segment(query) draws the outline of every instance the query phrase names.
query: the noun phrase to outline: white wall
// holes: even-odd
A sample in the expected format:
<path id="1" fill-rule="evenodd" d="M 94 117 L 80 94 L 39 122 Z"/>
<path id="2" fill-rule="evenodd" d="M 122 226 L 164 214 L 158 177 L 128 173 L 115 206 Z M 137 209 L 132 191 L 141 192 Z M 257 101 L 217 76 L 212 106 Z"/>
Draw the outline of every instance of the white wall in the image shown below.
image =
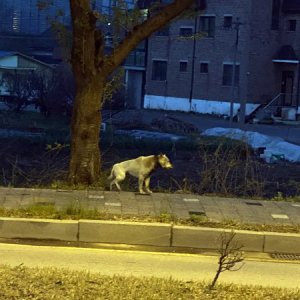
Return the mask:
<path id="1" fill-rule="evenodd" d="M 5 67 L 18 67 L 18 56 L 16 55 L 12 55 L 14 56 L 9 56 L 0 58 L 0 66 Z"/>
<path id="2" fill-rule="evenodd" d="M 208 100 L 192 99 L 192 102 L 190 103 L 188 98 L 183 98 L 167 97 L 151 95 L 145 95 L 144 100 L 144 108 L 149 109 L 175 110 L 189 112 L 189 111 L 201 113 L 205 114 L 230 115 L 230 102 Z M 250 114 L 259 104 L 247 103 L 246 106 L 246 115 Z M 240 106 L 240 103 L 234 103 L 234 116 L 236 113 Z"/>
<path id="3" fill-rule="evenodd" d="M 154 109 L 171 110 L 183 111 L 187 112 L 190 111 L 190 104 L 188 99 L 186 98 L 167 97 L 151 95 L 145 95 L 144 100 L 144 108 L 150 109 Z"/>

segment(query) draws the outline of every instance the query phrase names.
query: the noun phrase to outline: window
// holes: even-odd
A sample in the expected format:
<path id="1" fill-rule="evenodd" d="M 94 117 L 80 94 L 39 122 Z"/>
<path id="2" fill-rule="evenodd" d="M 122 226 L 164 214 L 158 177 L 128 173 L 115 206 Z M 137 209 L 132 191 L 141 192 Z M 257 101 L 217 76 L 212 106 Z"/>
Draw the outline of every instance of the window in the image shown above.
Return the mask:
<path id="1" fill-rule="evenodd" d="M 288 20 L 288 31 L 296 31 L 296 20 Z"/>
<path id="2" fill-rule="evenodd" d="M 208 73 L 208 63 L 202 62 L 204 63 L 200 63 L 200 73 Z"/>
<path id="3" fill-rule="evenodd" d="M 169 26 L 166 26 L 160 29 L 156 32 L 156 36 L 168 36 L 169 34 Z"/>
<path id="4" fill-rule="evenodd" d="M 224 16 L 224 20 L 223 27 L 227 29 L 232 27 L 232 16 Z"/>
<path id="5" fill-rule="evenodd" d="M 181 27 L 180 30 L 180 36 L 186 36 L 184 37 L 191 36 L 193 35 L 193 31 L 191 27 Z"/>
<path id="6" fill-rule="evenodd" d="M 179 70 L 181 72 L 187 72 L 187 61 L 180 61 Z"/>
<path id="7" fill-rule="evenodd" d="M 161 60 L 153 60 L 152 65 L 152 80 L 162 81 L 166 80 L 167 70 L 167 61 Z"/>
<path id="8" fill-rule="evenodd" d="M 231 86 L 232 84 L 233 68 L 233 64 L 224 64 L 223 67 L 223 79 L 222 84 L 225 86 Z M 235 66 L 235 81 L 234 79 L 235 86 L 238 86 L 239 84 L 239 79 L 240 67 L 237 63 Z"/>
<path id="9" fill-rule="evenodd" d="M 274 30 L 278 30 L 279 28 L 280 11 L 280 0 L 273 0 L 272 10 L 272 14 L 271 29 Z"/>
<path id="10" fill-rule="evenodd" d="M 215 17 L 213 16 L 201 16 L 200 19 L 200 31 L 204 33 L 206 33 L 206 37 L 214 37 L 215 35 Z"/>

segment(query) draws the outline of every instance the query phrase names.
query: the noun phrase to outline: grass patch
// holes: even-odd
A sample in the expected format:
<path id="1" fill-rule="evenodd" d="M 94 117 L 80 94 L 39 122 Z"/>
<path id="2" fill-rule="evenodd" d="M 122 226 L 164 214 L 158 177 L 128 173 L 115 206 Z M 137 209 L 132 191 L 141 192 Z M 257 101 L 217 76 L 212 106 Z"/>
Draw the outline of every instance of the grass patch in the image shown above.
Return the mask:
<path id="1" fill-rule="evenodd" d="M 17 112 L 11 111 L 0 111 L 0 128 L 15 129 L 21 129 L 19 130 L 38 128 L 46 130 L 57 129 L 57 128 L 64 129 L 68 127 L 68 122 L 66 118 L 62 116 L 57 116 L 55 115 L 47 117 L 42 114 L 38 112 L 28 111 Z"/>
<path id="2" fill-rule="evenodd" d="M 96 208 L 92 209 L 88 209 L 77 202 L 71 204 L 62 208 L 57 208 L 54 204 L 40 203 L 34 204 L 30 206 L 22 208 L 12 209 L 0 208 L 0 217 L 32 218 L 38 218 L 62 220 L 77 220 L 81 219 L 96 220 L 128 221 L 135 222 L 148 222 L 152 223 L 156 222 L 179 225 L 229 229 L 238 230 L 243 230 L 288 233 L 300 233 L 300 225 L 264 224 L 257 224 L 243 223 L 233 220 L 225 220 L 221 222 L 212 221 L 204 216 L 192 215 L 187 219 L 181 219 L 174 215 L 164 212 L 156 216 L 143 215 L 113 214 Z"/>
<path id="3" fill-rule="evenodd" d="M 300 298 L 300 291 L 277 288 L 265 288 L 254 286 L 226 285 L 224 284 L 217 285 L 216 289 L 212 291 L 208 291 L 206 282 L 195 282 L 191 281 L 187 282 L 173 279 L 162 279 L 151 277 L 138 278 L 131 276 L 127 277 L 121 276 L 104 276 L 97 274 L 92 274 L 87 272 L 48 268 L 29 268 L 21 266 L 17 267 L 11 267 L 0 265 L 0 298 L 8 300 L 15 299 L 41 299 L 45 300 L 52 299 L 120 299 L 124 300 L 141 299 L 180 299 L 185 300 L 200 299 L 204 300 L 249 299 L 253 300 L 270 299 L 279 300 L 284 299 L 295 300 Z"/>

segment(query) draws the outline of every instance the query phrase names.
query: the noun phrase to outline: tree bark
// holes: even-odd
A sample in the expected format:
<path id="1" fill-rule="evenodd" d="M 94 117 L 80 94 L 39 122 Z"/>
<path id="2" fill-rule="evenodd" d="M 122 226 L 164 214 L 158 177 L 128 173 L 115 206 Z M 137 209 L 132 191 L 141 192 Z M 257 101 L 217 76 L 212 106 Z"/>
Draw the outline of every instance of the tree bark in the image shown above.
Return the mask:
<path id="1" fill-rule="evenodd" d="M 101 166 L 99 140 L 101 121 L 101 102 L 100 95 L 102 94 L 103 84 L 99 87 L 99 81 L 95 84 L 90 84 L 86 86 L 77 87 L 77 92 L 73 109 L 71 129 L 71 155 L 69 171 L 69 180 L 71 184 L 92 184 L 99 178 Z"/>
<path id="2" fill-rule="evenodd" d="M 101 112 L 103 91 L 106 79 L 103 75 L 103 70 L 101 67 L 101 58 L 104 57 L 103 48 L 103 38 L 101 33 L 96 28 L 96 22 L 97 18 L 93 11 L 91 11 L 89 4 L 89 0 L 70 0 L 71 7 L 73 34 L 73 40 L 71 62 L 76 85 L 76 95 L 73 107 L 71 126 L 71 155 L 69 169 L 69 182 L 72 184 L 92 184 L 97 180 L 100 174 L 101 164 L 100 156 L 99 139 L 101 120 Z"/>

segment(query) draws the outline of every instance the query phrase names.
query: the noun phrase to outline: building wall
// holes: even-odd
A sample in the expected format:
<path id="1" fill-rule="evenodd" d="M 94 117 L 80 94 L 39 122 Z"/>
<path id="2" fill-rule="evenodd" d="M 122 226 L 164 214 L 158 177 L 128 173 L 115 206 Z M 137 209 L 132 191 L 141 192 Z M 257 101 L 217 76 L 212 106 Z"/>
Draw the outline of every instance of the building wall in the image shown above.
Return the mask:
<path id="1" fill-rule="evenodd" d="M 18 56 L 16 55 L 12 55 L 14 56 L 1 57 L 0 60 L 0 66 L 5 67 L 17 67 L 18 65 Z"/>
<path id="2" fill-rule="evenodd" d="M 239 28 L 238 48 L 236 61 L 240 69 L 239 86 L 235 88 L 234 100 L 236 104 L 233 110 L 237 111 L 240 101 L 246 103 L 248 113 L 257 107 L 259 103 L 264 103 L 270 100 L 280 93 L 282 70 L 293 70 L 295 75 L 294 82 L 294 93 L 297 93 L 298 72 L 299 68 L 297 64 L 276 63 L 272 62 L 273 57 L 282 45 L 292 45 L 299 58 L 300 54 L 300 15 L 286 15 L 281 12 L 279 30 L 271 30 L 272 12 L 272 6 L 273 0 L 237 0 L 225 1 L 211 0 L 208 4 L 208 8 L 204 14 L 208 16 L 215 16 L 216 23 L 215 38 L 203 37 L 195 41 L 195 55 L 193 59 L 193 40 L 184 41 L 176 39 L 179 33 L 180 26 L 195 26 L 195 20 L 182 20 L 172 23 L 171 27 L 170 36 L 160 37 L 154 35 L 150 38 L 145 102 L 149 107 L 153 105 L 149 102 L 152 96 L 160 96 L 164 106 L 172 107 L 172 101 L 177 98 L 175 107 L 178 107 L 178 99 L 182 99 L 182 110 L 186 110 L 186 100 L 190 103 L 191 110 L 204 112 L 213 111 L 217 113 L 229 111 L 229 104 L 232 97 L 231 85 L 225 87 L 222 83 L 224 63 L 233 63 L 236 38 L 236 31 L 234 26 L 230 29 L 224 29 L 223 24 L 224 15 L 231 15 L 234 22 L 238 17 L 241 24 Z M 164 59 L 168 61 L 167 80 L 164 82 L 151 80 L 153 59 Z M 297 19 L 297 30 L 293 32 L 287 32 L 287 23 L 289 19 Z M 179 60 L 186 60 L 188 64 L 187 73 L 179 73 Z M 208 63 L 208 74 L 200 73 L 200 61 Z M 194 59 L 194 82 L 191 86 L 192 74 L 192 63 Z M 156 97 L 155 104 L 159 101 Z M 192 86 L 192 96 L 190 92 Z"/>
<path id="3" fill-rule="evenodd" d="M 148 64 L 146 92 L 147 95 L 160 95 L 166 97 L 200 100 L 211 100 L 223 102 L 229 102 L 231 94 L 231 86 L 222 86 L 223 72 L 223 63 L 233 63 L 234 49 L 236 38 L 236 31 L 233 29 L 223 29 L 223 22 L 224 15 L 231 15 L 234 21 L 237 17 L 242 21 L 249 20 L 251 12 L 251 1 L 245 0 L 235 1 L 235 5 L 224 1 L 221 6 L 218 0 L 211 0 L 207 9 L 204 14 L 208 16 L 215 16 L 216 24 L 215 36 L 213 38 L 207 37 L 196 38 L 195 45 L 195 53 L 193 58 L 193 39 L 183 40 L 178 38 L 180 27 L 191 27 L 199 33 L 199 20 L 192 19 L 173 22 L 170 28 L 170 32 L 169 36 L 158 36 L 154 35 L 150 38 Z M 248 51 L 243 51 L 248 47 L 249 39 L 249 26 L 240 26 L 239 49 L 236 62 L 240 65 L 240 87 L 236 89 L 235 93 L 237 98 L 247 98 L 247 93 L 246 88 L 248 81 L 247 73 L 248 71 Z M 167 80 L 164 82 L 155 81 L 151 80 L 152 68 L 152 63 L 153 59 L 164 59 L 168 61 Z M 180 60 L 184 60 L 188 62 L 187 72 L 179 72 L 179 64 Z M 200 73 L 200 62 L 207 62 L 209 70 L 206 74 Z M 194 76 L 192 85 L 192 69 L 194 66 Z M 182 107 L 187 107 L 184 103 Z"/>

